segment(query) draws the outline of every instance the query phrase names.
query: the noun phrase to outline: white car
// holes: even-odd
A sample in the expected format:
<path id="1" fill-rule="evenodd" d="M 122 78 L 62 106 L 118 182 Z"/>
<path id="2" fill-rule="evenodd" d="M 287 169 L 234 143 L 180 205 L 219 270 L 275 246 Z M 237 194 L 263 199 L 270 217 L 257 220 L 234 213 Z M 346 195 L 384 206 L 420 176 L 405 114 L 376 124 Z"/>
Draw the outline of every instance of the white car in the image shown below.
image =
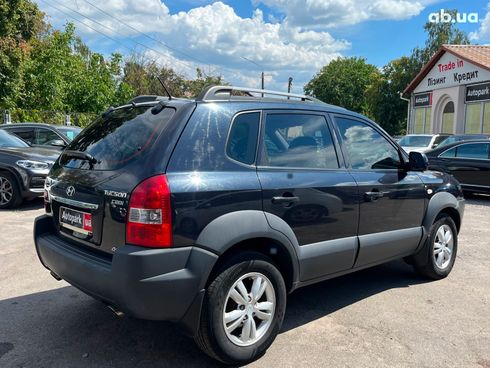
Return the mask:
<path id="1" fill-rule="evenodd" d="M 423 153 L 436 147 L 445 139 L 451 135 L 449 134 L 410 134 L 405 136 L 398 141 L 399 145 L 408 153 L 414 151 Z"/>

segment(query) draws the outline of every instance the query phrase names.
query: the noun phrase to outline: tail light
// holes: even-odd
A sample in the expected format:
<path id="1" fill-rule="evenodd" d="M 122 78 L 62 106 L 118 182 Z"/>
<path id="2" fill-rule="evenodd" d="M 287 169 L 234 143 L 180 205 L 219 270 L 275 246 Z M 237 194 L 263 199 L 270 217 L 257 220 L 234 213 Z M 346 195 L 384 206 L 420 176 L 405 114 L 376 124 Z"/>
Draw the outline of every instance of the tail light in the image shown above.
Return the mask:
<path id="1" fill-rule="evenodd" d="M 126 239 L 127 243 L 146 247 L 163 248 L 172 246 L 172 218 L 170 200 L 170 191 L 167 179 L 165 175 L 158 175 L 145 180 L 136 187 L 131 194 L 129 207 L 128 218 L 126 226 Z"/>

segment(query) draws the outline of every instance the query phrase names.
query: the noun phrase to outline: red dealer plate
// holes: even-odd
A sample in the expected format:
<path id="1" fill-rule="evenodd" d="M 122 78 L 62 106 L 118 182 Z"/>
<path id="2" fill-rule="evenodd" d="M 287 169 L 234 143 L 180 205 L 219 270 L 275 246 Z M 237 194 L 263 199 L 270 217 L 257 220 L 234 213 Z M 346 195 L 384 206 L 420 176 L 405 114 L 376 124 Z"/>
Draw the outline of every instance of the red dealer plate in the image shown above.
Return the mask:
<path id="1" fill-rule="evenodd" d="M 71 230 L 86 234 L 92 234 L 92 214 L 71 209 L 63 207 L 60 207 L 59 217 L 61 225 Z"/>

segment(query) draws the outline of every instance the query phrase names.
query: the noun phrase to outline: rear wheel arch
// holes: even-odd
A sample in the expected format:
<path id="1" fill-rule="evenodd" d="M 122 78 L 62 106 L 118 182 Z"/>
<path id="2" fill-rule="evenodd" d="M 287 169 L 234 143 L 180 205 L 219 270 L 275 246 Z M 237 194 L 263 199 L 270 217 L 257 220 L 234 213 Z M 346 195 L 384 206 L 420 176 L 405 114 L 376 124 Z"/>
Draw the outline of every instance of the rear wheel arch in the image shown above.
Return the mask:
<path id="1" fill-rule="evenodd" d="M 264 237 L 257 237 L 244 240 L 231 246 L 223 253 L 219 257 L 208 277 L 206 284 L 206 289 L 215 277 L 237 258 L 244 254 L 257 253 L 262 255 L 271 261 L 272 264 L 276 266 L 282 275 L 288 292 L 293 291 L 298 275 L 298 271 L 294 264 L 294 260 L 290 252 L 286 246 L 275 239 Z"/>

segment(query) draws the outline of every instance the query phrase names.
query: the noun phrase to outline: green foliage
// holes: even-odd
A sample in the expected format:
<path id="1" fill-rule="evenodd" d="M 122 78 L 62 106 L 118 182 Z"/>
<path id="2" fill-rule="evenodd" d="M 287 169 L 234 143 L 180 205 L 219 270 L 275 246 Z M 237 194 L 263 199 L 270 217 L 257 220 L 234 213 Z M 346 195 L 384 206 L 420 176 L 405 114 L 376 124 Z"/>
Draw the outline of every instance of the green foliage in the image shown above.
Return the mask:
<path id="1" fill-rule="evenodd" d="M 31 40 L 47 30 L 47 26 L 43 19 L 44 15 L 33 2 L 25 0 L 0 0 L 0 107 L 11 107 L 15 106 L 15 98 L 23 90 L 22 71 L 22 66 L 24 61 L 28 56 Z"/>
<path id="2" fill-rule="evenodd" d="M 91 53 L 87 49 L 75 35 L 73 24 L 68 24 L 63 32 L 58 31 L 47 37 L 34 43 L 31 53 L 31 57 L 25 65 L 25 80 L 29 88 L 25 93 L 25 97 L 18 101 L 17 105 L 26 108 L 34 108 L 46 110 L 72 111 L 97 113 L 112 105 L 117 105 L 126 101 L 132 93 L 131 89 L 119 82 L 122 71 L 122 56 L 114 53 L 108 61 L 101 54 Z"/>
<path id="3" fill-rule="evenodd" d="M 369 114 L 370 111 L 365 96 L 366 91 L 373 82 L 379 78 L 379 72 L 375 66 L 367 63 L 364 58 L 351 57 L 353 58 L 341 58 L 334 60 L 327 65 L 306 85 L 304 89 L 306 93 L 314 96 L 327 103 L 338 105 L 357 112 L 365 114 Z"/>
<path id="4" fill-rule="evenodd" d="M 132 88 L 136 95 L 146 95 L 150 94 L 167 95 L 158 78 L 159 77 L 168 89 L 172 96 L 179 97 L 196 97 L 204 87 L 210 85 L 223 84 L 224 82 L 221 76 L 205 75 L 201 69 L 196 69 L 196 79 L 187 79 L 173 70 L 172 68 L 165 66 L 160 66 L 154 61 L 148 61 L 141 57 L 133 56 L 126 62 L 124 69 L 124 77 L 123 81 Z"/>

